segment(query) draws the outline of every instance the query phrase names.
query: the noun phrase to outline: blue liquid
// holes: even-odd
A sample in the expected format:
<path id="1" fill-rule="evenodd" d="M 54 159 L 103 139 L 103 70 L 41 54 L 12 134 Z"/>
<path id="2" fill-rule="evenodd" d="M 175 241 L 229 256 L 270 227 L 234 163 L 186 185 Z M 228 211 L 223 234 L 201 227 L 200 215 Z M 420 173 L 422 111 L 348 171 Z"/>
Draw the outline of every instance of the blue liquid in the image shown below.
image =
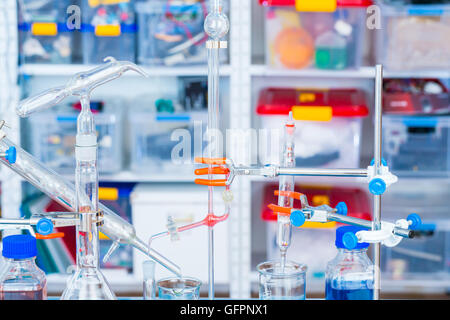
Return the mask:
<path id="1" fill-rule="evenodd" d="M 373 289 L 368 288 L 368 287 L 365 283 L 361 283 L 360 287 L 356 289 L 337 289 L 332 287 L 330 281 L 326 281 L 326 295 L 325 299 L 328 300 L 373 300 Z"/>

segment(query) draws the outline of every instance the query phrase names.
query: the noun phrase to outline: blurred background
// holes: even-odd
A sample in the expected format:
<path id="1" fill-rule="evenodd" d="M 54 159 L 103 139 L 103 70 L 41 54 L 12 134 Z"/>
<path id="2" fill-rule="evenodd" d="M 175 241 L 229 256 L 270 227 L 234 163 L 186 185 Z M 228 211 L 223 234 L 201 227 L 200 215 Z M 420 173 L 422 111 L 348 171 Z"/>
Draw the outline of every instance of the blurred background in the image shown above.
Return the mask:
<path id="1" fill-rule="evenodd" d="M 262 129 L 281 128 L 291 107 L 301 105 L 347 107 L 347 113 L 335 114 L 330 121 L 302 121 L 296 134 L 296 166 L 348 168 L 368 167 L 373 155 L 374 64 L 382 63 L 384 67 L 383 124 L 383 157 L 399 179 L 382 198 L 382 219 L 393 221 L 416 211 L 425 221 L 416 238 L 392 248 L 382 247 L 382 298 L 450 298 L 450 163 L 450 1 L 386 0 L 338 0 L 335 12 L 302 12 L 295 9 L 296 0 L 222 0 L 223 8 L 230 20 L 228 47 L 221 55 L 221 129 Z M 174 129 L 188 129 L 193 140 L 197 128 L 201 133 L 207 122 L 207 74 L 204 23 L 211 2 L 203 0 L 1 0 L 0 8 L 0 114 L 9 125 L 8 136 L 41 161 L 70 180 L 74 179 L 74 144 L 79 106 L 76 100 L 66 102 L 57 108 L 21 119 L 13 111 L 19 100 L 64 83 L 74 74 L 99 64 L 108 56 L 137 63 L 151 76 L 146 79 L 131 73 L 96 90 L 91 97 L 99 138 L 100 201 L 136 226 L 137 235 L 144 240 L 165 229 L 169 216 L 179 225 L 202 219 L 207 212 L 207 189 L 194 184 L 193 165 L 173 164 L 170 152 L 179 141 L 170 137 Z M 279 185 L 275 178 L 237 178 L 233 184 L 234 202 L 230 218 L 215 227 L 216 295 L 220 297 L 245 298 L 258 296 L 256 264 L 279 255 L 275 240 L 276 221 L 266 204 L 274 202 L 273 191 Z M 295 229 L 288 258 L 308 265 L 307 297 L 324 298 L 326 263 L 336 255 L 334 243 L 336 224 L 326 224 L 322 227 Z M 312 205 L 348 203 L 350 215 L 371 220 L 371 196 L 364 178 L 296 178 L 296 190 L 307 194 Z M 8 169 L 1 167 L 1 217 L 18 217 L 44 211 L 64 210 Z M 156 240 L 152 246 L 182 267 L 185 274 L 207 281 L 207 228 L 199 228 L 182 233 L 180 241 Z M 38 265 L 48 274 L 48 295 L 60 295 L 75 261 L 75 229 L 64 228 L 65 238 L 39 241 Z M 124 245 L 101 267 L 117 296 L 142 296 L 142 263 L 146 257 Z M 261 164 L 268 162 L 254 150 L 265 137 L 244 134 L 225 144 L 227 154 L 236 154 L 235 163 L 246 164 L 252 159 Z M 107 237 L 101 234 L 101 255 L 105 254 L 110 244 Z M 157 265 L 156 278 L 171 275 Z M 269 151 L 267 156 L 278 158 L 278 150 Z M 199 150 L 192 150 L 188 158 L 193 159 Z M 71 20 L 78 11 L 81 20 Z"/>

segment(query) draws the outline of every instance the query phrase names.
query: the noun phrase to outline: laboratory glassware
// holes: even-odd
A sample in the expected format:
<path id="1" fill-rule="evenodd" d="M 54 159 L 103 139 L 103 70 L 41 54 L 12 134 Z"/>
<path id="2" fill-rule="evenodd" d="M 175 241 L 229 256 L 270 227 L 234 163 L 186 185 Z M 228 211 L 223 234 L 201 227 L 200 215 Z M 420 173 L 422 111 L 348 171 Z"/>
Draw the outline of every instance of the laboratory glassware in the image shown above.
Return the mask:
<path id="1" fill-rule="evenodd" d="M 288 215 L 278 214 L 277 217 L 277 244 L 280 250 L 281 270 L 285 266 L 287 250 L 289 248 L 292 238 L 292 226 Z M 281 163 L 286 167 L 295 167 L 294 144 L 294 140 L 295 124 L 293 120 L 292 112 L 290 112 L 289 117 L 284 126 L 284 144 L 281 156 Z M 279 179 L 279 183 L 278 206 L 291 208 L 293 205 L 293 198 L 285 196 L 285 193 L 294 192 L 294 176 L 281 176 Z"/>
<path id="2" fill-rule="evenodd" d="M 16 158 L 13 164 L 4 157 L 0 157 L 0 162 L 5 165 L 18 174 L 38 189 L 46 194 L 65 208 L 70 211 L 75 211 L 75 188 L 73 184 L 66 179 L 44 165 L 31 155 L 8 139 L 5 134 L 0 128 L 0 153 L 6 154 L 13 146 L 16 151 Z M 153 249 L 148 247 L 146 243 L 137 237 L 135 229 L 133 225 L 126 221 L 104 205 L 100 204 L 99 208 L 103 213 L 103 223 L 100 227 L 100 231 L 114 241 L 113 244 L 103 260 L 106 261 L 108 258 L 120 244 L 127 244 L 133 246 L 172 272 L 176 275 L 181 276 L 181 269 L 175 264 Z"/>
<path id="3" fill-rule="evenodd" d="M 143 262 L 143 299 L 146 300 L 154 300 L 156 295 L 155 273 L 155 262 L 151 260 L 147 260 Z"/>
<path id="4" fill-rule="evenodd" d="M 214 0 L 212 4 L 211 9 L 204 22 L 204 29 L 210 40 L 206 41 L 208 64 L 208 123 L 207 134 L 209 141 L 207 156 L 208 158 L 208 181 L 212 183 L 213 177 L 213 167 L 215 159 L 220 159 L 222 151 L 220 148 L 218 136 L 219 128 L 219 49 L 227 47 L 227 42 L 220 40 L 228 33 L 229 27 L 229 22 L 228 18 L 223 12 L 220 0 Z M 213 228 L 214 224 L 208 225 L 208 285 L 209 299 L 214 299 L 214 230 Z M 207 217 L 214 217 L 213 193 L 213 184 L 208 184 L 208 213 Z M 200 162 L 206 163 L 204 160 Z"/>
<path id="5" fill-rule="evenodd" d="M 286 261 L 283 267 L 280 261 L 268 261 L 259 264 L 257 268 L 259 275 L 259 298 L 263 300 L 305 300 L 306 284 L 306 275 L 307 267 L 308 266 L 291 261 Z"/>
<path id="6" fill-rule="evenodd" d="M 187 277 L 179 278 L 175 278 L 166 278 L 162 279 L 157 282 L 158 291 L 158 295 L 159 299 L 170 300 L 198 300 L 200 295 L 200 291 L 201 281 L 195 278 Z"/>
<path id="7" fill-rule="evenodd" d="M 75 172 L 75 207 L 80 220 L 76 225 L 77 243 L 77 267 L 61 297 L 62 300 L 90 300 L 117 299 L 99 267 L 99 247 L 98 226 L 103 223 L 102 213 L 99 209 L 98 190 L 99 179 L 98 174 L 98 145 L 94 117 L 90 107 L 90 95 L 95 88 L 119 77 L 128 70 L 133 70 L 145 76 L 145 72 L 131 62 L 120 62 L 111 57 L 107 57 L 104 64 L 85 72 L 78 73 L 69 80 L 66 85 L 47 90 L 37 96 L 26 99 L 20 102 L 17 108 L 17 113 L 23 117 L 39 110 L 51 107 L 60 102 L 70 95 L 78 96 L 81 104 L 81 110 L 77 119 L 77 130 L 75 148 L 76 167 Z"/>
<path id="8" fill-rule="evenodd" d="M 3 238 L 3 249 L 2 254 L 6 261 L 6 265 L 2 268 L 2 272 L 0 276 L 0 300 L 47 300 L 47 285 L 45 273 L 36 265 L 35 260 L 37 254 L 36 239 L 30 235 L 12 235 Z"/>
<path id="9" fill-rule="evenodd" d="M 70 95 L 78 96 L 81 104 L 81 109 L 77 121 L 77 131 L 75 149 L 76 168 L 75 173 L 75 207 L 80 219 L 76 226 L 77 232 L 77 268 L 62 295 L 61 299 L 65 300 L 84 299 L 115 299 L 115 296 L 108 283 L 99 268 L 99 247 L 98 228 L 103 222 L 103 213 L 99 210 L 98 191 L 98 174 L 97 155 L 98 151 L 97 136 L 93 114 L 90 108 L 90 93 L 97 87 L 120 77 L 125 71 L 132 70 L 145 76 L 145 72 L 133 63 L 125 61 L 117 61 L 111 57 L 107 57 L 104 64 L 85 72 L 78 73 L 69 80 L 66 85 L 50 89 L 34 97 L 31 97 L 20 102 L 17 108 L 17 113 L 22 116 L 26 116 L 35 111 L 51 107 L 60 102 Z"/>
<path id="10" fill-rule="evenodd" d="M 365 228 L 354 226 L 343 226 L 336 229 L 336 239 L 335 244 L 338 249 L 338 253 L 335 258 L 327 264 L 326 273 L 326 300 L 373 300 L 374 275 L 373 270 L 373 264 L 367 256 L 367 249 L 370 243 L 359 243 L 352 249 L 347 249 L 347 241 L 353 237 L 347 238 L 348 233 L 355 233 L 362 230 L 366 230 Z"/>

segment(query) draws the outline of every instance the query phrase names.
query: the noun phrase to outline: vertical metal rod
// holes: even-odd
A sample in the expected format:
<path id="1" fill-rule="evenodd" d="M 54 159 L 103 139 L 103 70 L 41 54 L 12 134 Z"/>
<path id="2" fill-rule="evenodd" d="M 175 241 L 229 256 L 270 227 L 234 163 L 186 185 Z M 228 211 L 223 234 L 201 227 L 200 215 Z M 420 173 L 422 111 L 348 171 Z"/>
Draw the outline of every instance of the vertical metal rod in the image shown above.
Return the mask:
<path id="1" fill-rule="evenodd" d="M 378 172 L 381 166 L 382 129 L 382 90 L 383 72 L 382 65 L 378 64 L 375 68 L 375 117 L 374 140 L 374 165 L 377 172 Z M 381 260 L 380 243 L 375 243 L 373 246 L 374 272 L 374 300 L 379 300 L 381 287 Z M 374 195 L 373 200 L 373 210 L 374 214 L 372 230 L 379 230 L 381 227 L 381 195 Z"/>

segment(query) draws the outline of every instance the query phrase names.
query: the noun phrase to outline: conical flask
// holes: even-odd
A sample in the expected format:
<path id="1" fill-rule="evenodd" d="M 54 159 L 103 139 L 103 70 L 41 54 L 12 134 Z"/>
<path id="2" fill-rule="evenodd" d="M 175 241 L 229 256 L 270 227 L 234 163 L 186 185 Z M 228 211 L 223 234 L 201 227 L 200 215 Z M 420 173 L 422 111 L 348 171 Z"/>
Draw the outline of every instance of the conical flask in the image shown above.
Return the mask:
<path id="1" fill-rule="evenodd" d="M 77 120 L 77 131 L 75 149 L 76 166 L 75 173 L 76 205 L 80 220 L 77 226 L 77 267 L 76 272 L 72 275 L 61 298 L 63 300 L 105 300 L 116 299 L 114 294 L 104 276 L 99 269 L 99 240 L 98 227 L 102 222 L 102 216 L 98 210 L 98 182 L 97 153 L 98 147 L 93 114 L 90 109 L 89 99 L 89 95 L 85 95 L 80 98 L 82 109 Z"/>
<path id="2" fill-rule="evenodd" d="M 99 268 L 99 242 L 97 226 L 93 222 L 90 233 L 83 231 L 81 227 L 77 226 L 77 268 L 75 272 L 69 280 L 65 289 L 61 297 L 61 300 L 115 300 L 116 296 L 111 289 L 109 284 Z M 89 213 L 81 215 L 93 215 Z"/>

